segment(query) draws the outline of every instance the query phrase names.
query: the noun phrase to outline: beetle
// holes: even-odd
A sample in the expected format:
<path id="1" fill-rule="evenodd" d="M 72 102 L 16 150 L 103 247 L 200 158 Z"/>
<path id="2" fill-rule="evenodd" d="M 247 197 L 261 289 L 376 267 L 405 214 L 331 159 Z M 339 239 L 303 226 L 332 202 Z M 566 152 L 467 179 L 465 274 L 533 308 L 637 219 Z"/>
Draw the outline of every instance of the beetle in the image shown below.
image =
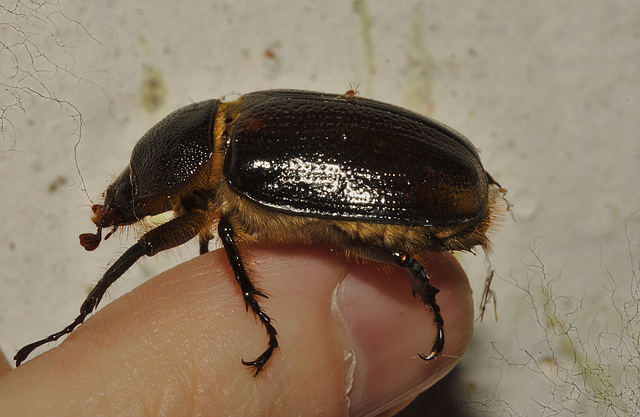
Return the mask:
<path id="1" fill-rule="evenodd" d="M 129 164 L 105 191 L 103 203 L 92 206 L 97 233 L 80 234 L 80 242 L 86 250 L 95 250 L 101 242 L 103 229 L 110 228 L 105 240 L 118 228 L 135 224 L 148 217 L 171 211 L 174 217 L 145 233 L 105 273 L 86 298 L 75 321 L 62 330 L 20 349 L 14 358 L 18 367 L 35 348 L 72 332 L 96 308 L 110 285 L 140 259 L 181 245 L 197 237 L 201 254 L 207 253 L 216 228 L 247 307 L 264 325 L 268 338 L 267 349 L 253 361 L 241 361 L 258 375 L 278 347 L 277 330 L 257 299 L 267 297 L 256 288 L 246 270 L 237 242 L 265 242 L 271 244 L 321 244 L 336 248 L 344 255 L 404 267 L 409 273 L 414 292 L 432 312 L 437 333 L 429 353 L 418 355 L 426 361 L 437 357 L 444 347 L 444 324 L 436 298 L 439 289 L 432 286 L 424 266 L 414 257 L 419 251 L 471 251 L 477 244 L 489 251 L 487 232 L 495 222 L 498 195 L 506 191 L 484 170 L 475 147 L 464 137 L 441 123 L 405 109 L 371 99 L 299 90 L 267 90 L 244 94 L 234 101 L 208 100 L 181 107 L 152 127 L 134 147 Z"/>

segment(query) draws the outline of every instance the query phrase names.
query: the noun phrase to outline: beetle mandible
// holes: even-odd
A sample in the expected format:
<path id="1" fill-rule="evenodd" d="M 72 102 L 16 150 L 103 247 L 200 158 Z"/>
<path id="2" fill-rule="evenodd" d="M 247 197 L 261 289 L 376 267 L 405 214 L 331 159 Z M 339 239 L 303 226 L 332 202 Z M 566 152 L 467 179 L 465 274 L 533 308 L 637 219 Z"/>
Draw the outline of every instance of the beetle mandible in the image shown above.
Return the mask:
<path id="1" fill-rule="evenodd" d="M 392 105 L 370 99 L 299 90 L 267 90 L 247 94 L 230 103 L 215 99 L 191 104 L 173 112 L 150 129 L 134 147 L 130 163 L 104 192 L 104 203 L 92 206 L 97 233 L 79 235 L 82 246 L 89 251 L 97 248 L 102 239 L 102 229 L 111 228 L 105 240 L 119 227 L 136 224 L 146 217 L 170 211 L 176 215 L 170 220 L 148 231 L 109 268 L 84 301 L 77 318 L 63 330 L 20 349 L 14 358 L 19 366 L 34 349 L 73 331 L 98 305 L 109 286 L 143 256 L 152 256 L 198 237 L 201 255 L 206 253 L 216 227 L 248 309 L 258 317 L 268 334 L 268 348 L 253 361 L 241 361 L 258 375 L 278 347 L 277 331 L 257 299 L 265 295 L 258 291 L 247 272 L 236 242 L 257 241 L 272 244 L 324 244 L 338 249 L 346 255 L 399 266 L 408 270 L 414 292 L 432 311 L 437 333 L 429 353 L 418 355 L 426 361 L 435 358 L 444 348 L 444 324 L 436 299 L 437 289 L 431 285 L 425 268 L 414 257 L 419 251 L 469 251 L 477 245 L 489 250 L 487 233 L 496 215 L 497 196 L 505 190 L 484 170 L 474 146 L 462 135 L 432 119 Z"/>

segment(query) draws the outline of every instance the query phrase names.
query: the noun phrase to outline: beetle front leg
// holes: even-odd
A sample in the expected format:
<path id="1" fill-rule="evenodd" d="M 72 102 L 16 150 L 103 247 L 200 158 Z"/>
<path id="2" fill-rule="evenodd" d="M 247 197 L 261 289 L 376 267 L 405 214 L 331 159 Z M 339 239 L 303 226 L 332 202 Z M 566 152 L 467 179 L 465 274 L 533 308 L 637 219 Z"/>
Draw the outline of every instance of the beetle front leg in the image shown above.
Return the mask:
<path id="1" fill-rule="evenodd" d="M 221 239 L 236 280 L 240 287 L 244 298 L 246 310 L 251 308 L 252 312 L 257 316 L 265 327 L 269 340 L 267 349 L 257 358 L 252 361 L 246 361 L 242 360 L 242 364 L 254 368 L 254 376 L 257 376 L 271 357 L 274 351 L 278 347 L 277 332 L 271 323 L 271 318 L 262 310 L 255 296 L 269 297 L 258 291 L 252 282 L 245 268 L 236 244 L 234 239 L 235 233 L 230 223 L 227 219 L 223 218 L 219 221 L 218 232 Z"/>
<path id="2" fill-rule="evenodd" d="M 14 357 L 17 367 L 28 357 L 31 352 L 40 346 L 57 340 L 61 337 L 72 332 L 77 326 L 84 322 L 87 316 L 95 310 L 109 287 L 143 256 L 152 256 L 162 251 L 181 245 L 196 236 L 205 225 L 208 216 L 205 212 L 197 211 L 173 219 L 166 223 L 161 225 L 142 236 L 139 241 L 126 251 L 105 273 L 86 298 L 80 309 L 80 313 L 73 322 L 62 330 L 43 339 L 25 346 L 18 351 Z"/>
<path id="3" fill-rule="evenodd" d="M 138 242 L 130 248 L 107 270 L 102 278 L 91 291 L 83 303 L 80 309 L 80 313 L 73 322 L 62 330 L 43 339 L 25 346 L 18 351 L 14 357 L 17 367 L 29 356 L 29 354 L 34 350 L 40 346 L 57 340 L 61 337 L 72 332 L 77 326 L 81 324 L 90 313 L 94 311 L 103 296 L 110 285 L 116 280 L 127 270 L 141 257 L 145 255 L 144 247 Z"/>

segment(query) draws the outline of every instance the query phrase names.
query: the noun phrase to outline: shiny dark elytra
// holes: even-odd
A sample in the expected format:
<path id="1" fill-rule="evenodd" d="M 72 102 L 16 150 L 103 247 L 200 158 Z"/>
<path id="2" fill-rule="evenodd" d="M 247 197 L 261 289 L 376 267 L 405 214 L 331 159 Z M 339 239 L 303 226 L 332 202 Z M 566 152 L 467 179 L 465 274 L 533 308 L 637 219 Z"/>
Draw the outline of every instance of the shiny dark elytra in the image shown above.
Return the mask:
<path id="1" fill-rule="evenodd" d="M 96 308 L 109 286 L 140 258 L 179 246 L 198 236 L 201 254 L 206 253 L 216 227 L 247 306 L 265 326 L 269 340 L 267 349 L 253 361 L 241 361 L 258 375 L 278 346 L 277 331 L 257 300 L 266 296 L 257 290 L 246 270 L 237 243 L 260 242 L 271 244 L 323 244 L 339 249 L 344 255 L 404 267 L 409 273 L 413 289 L 435 316 L 436 336 L 429 353 L 419 355 L 424 360 L 434 359 L 444 348 L 444 325 L 436 299 L 437 289 L 431 285 L 426 270 L 414 257 L 419 251 L 469 251 L 476 245 L 489 249 L 487 234 L 496 212 L 496 197 L 503 191 L 482 166 L 474 146 L 460 134 L 435 121 L 399 107 L 360 97 L 295 90 L 271 90 L 246 94 L 234 101 L 208 100 L 183 107 L 170 114 L 147 132 L 133 149 L 130 164 L 105 191 L 103 204 L 92 206 L 98 233 L 79 236 L 84 249 L 95 250 L 101 242 L 103 228 L 111 228 L 105 239 L 119 227 L 132 225 L 147 217 L 173 210 L 174 218 L 148 231 L 107 270 L 81 306 L 80 315 L 65 329 L 22 348 L 14 357 L 19 366 L 35 348 L 73 331 Z"/>

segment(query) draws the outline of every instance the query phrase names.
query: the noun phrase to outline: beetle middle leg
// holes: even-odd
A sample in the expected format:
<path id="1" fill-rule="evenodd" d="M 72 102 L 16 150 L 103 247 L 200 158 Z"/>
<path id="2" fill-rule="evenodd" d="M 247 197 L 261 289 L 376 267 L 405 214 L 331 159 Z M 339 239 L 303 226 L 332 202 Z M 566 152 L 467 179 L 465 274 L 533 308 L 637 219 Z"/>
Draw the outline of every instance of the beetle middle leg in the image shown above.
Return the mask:
<path id="1" fill-rule="evenodd" d="M 254 368 L 254 376 L 257 376 L 271 357 L 274 351 L 278 347 L 277 332 L 271 323 L 271 319 L 261 308 L 256 298 L 258 296 L 268 298 L 266 295 L 257 290 L 250 278 L 243 263 L 237 246 L 234 239 L 235 233 L 231 224 L 227 219 L 223 218 L 219 220 L 218 229 L 218 234 L 221 239 L 229 261 L 235 276 L 236 281 L 240 287 L 244 298 L 246 310 L 251 308 L 252 312 L 257 316 L 265 327 L 269 340 L 267 349 L 257 358 L 252 361 L 246 361 L 242 360 L 242 364 Z"/>
<path id="2" fill-rule="evenodd" d="M 384 248 L 379 247 L 373 248 L 364 256 L 369 259 L 375 261 L 399 266 L 409 271 L 411 275 L 411 280 L 414 296 L 419 295 L 424 304 L 428 307 L 434 316 L 434 322 L 436 326 L 436 336 L 429 354 L 419 354 L 420 358 L 427 361 L 436 358 L 442 351 L 445 343 L 444 330 L 444 321 L 441 315 L 439 306 L 436 301 L 436 296 L 439 290 L 431 284 L 427 272 L 422 264 L 405 252 Z"/>
<path id="3" fill-rule="evenodd" d="M 200 256 L 209 252 L 209 242 L 213 237 L 208 231 L 206 232 L 201 232 L 199 236 L 199 250 Z"/>

